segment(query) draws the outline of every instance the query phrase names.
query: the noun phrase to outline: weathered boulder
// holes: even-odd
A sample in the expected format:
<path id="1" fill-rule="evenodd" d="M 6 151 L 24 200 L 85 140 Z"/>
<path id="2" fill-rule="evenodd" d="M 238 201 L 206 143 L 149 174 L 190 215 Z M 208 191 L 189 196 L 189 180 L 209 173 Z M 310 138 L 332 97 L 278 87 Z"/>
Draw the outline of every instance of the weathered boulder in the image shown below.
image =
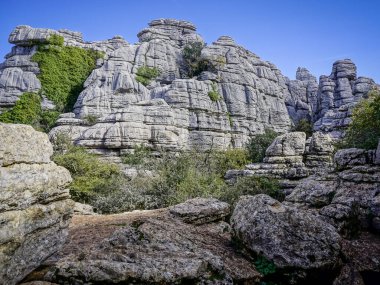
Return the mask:
<path id="1" fill-rule="evenodd" d="M 250 260 L 235 251 L 232 245 L 229 225 L 224 222 L 217 222 L 198 225 L 184 223 L 182 219 L 175 217 L 166 209 L 161 210 L 134 212 L 104 216 L 74 216 L 70 232 L 69 241 L 58 255 L 51 258 L 42 271 L 28 276 L 28 280 L 43 280 L 63 284 L 67 282 L 71 284 L 89 283 L 100 284 L 111 283 L 162 284 L 258 284 L 261 277 Z"/>
<path id="2" fill-rule="evenodd" d="M 242 196 L 238 202 L 232 214 L 231 221 L 232 228 L 237 238 L 247 247 L 259 256 L 263 256 L 273 262 L 279 268 L 322 269 L 333 268 L 339 263 L 340 237 L 333 226 L 325 222 L 316 215 L 281 203 L 274 199 L 264 194 L 253 196 Z"/>
<path id="3" fill-rule="evenodd" d="M 225 217 L 230 214 L 230 208 L 229 204 L 220 201 L 216 199 L 210 198 L 195 198 L 186 201 L 186 202 L 170 207 L 170 213 L 176 217 L 181 218 L 185 223 L 202 224 L 207 223 L 223 219 Z"/>
<path id="4" fill-rule="evenodd" d="M 20 281 L 31 271 L 37 267 L 48 257 L 58 250 L 65 241 L 67 234 L 67 227 L 72 214 L 73 203 L 69 198 L 69 191 L 65 188 L 71 180 L 70 173 L 65 169 L 54 164 L 49 160 L 53 150 L 46 134 L 35 131 L 32 127 L 23 125 L 4 124 L 0 123 L 0 218 L 1 222 L 0 229 L 0 284 L 12 285 Z"/>

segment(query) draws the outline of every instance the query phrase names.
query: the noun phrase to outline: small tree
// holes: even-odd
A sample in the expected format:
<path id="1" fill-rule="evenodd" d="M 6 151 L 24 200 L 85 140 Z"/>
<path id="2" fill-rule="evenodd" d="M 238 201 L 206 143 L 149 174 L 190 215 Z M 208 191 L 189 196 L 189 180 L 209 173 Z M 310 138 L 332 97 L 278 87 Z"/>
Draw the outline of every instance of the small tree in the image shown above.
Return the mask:
<path id="1" fill-rule="evenodd" d="M 201 42 L 189 42 L 184 48 L 182 53 L 187 73 L 188 76 L 191 77 L 198 76 L 201 72 L 206 71 L 212 69 L 213 66 L 209 60 L 203 59 L 201 57 L 201 52 L 202 50 L 205 46 L 205 44 Z"/>
<path id="2" fill-rule="evenodd" d="M 278 135 L 275 131 L 268 129 L 266 129 L 264 134 L 260 134 L 253 137 L 249 141 L 246 146 L 247 150 L 248 150 L 249 158 L 252 162 L 262 162 L 265 156 L 265 152 L 266 150 L 273 141 Z"/>
<path id="3" fill-rule="evenodd" d="M 292 128 L 292 132 L 293 131 L 303 132 L 306 133 L 307 138 L 308 137 L 312 136 L 313 132 L 313 130 L 312 125 L 310 121 L 306 119 L 300 119 L 297 124 Z"/>
<path id="4" fill-rule="evenodd" d="M 373 90 L 368 94 L 368 98 L 363 100 L 357 104 L 353 112 L 352 121 L 346 133 L 343 145 L 345 147 L 352 147 L 368 149 L 374 149 L 377 147 L 380 136 L 380 90 Z"/>

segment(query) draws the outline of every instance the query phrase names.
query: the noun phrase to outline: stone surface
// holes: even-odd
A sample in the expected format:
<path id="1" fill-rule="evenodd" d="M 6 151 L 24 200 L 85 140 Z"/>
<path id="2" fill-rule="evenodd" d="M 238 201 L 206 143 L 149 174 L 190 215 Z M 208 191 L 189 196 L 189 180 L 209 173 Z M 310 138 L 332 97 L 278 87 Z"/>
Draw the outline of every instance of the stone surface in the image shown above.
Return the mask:
<path id="1" fill-rule="evenodd" d="M 181 219 L 173 217 L 167 209 L 160 210 L 137 212 L 103 216 L 74 216 L 70 229 L 69 240 L 60 252 L 45 263 L 44 269 L 27 277 L 28 281 L 48 281 L 63 284 L 67 282 L 71 284 L 89 283 L 98 284 L 110 283 L 159 284 L 258 284 L 261 277 L 250 260 L 236 252 L 231 242 L 230 226 L 224 222 L 217 222 L 198 225 L 184 223 Z"/>
<path id="2" fill-rule="evenodd" d="M 170 213 L 176 217 L 181 218 L 185 223 L 202 224 L 207 223 L 223 219 L 230 213 L 230 208 L 229 204 L 220 201 L 216 199 L 210 198 L 196 198 L 185 201 L 186 202 L 170 207 Z"/>
<path id="3" fill-rule="evenodd" d="M 333 226 L 325 222 L 316 215 L 287 205 L 282 204 L 276 200 L 264 194 L 253 196 L 242 196 L 239 200 L 233 212 L 231 219 L 231 225 L 236 236 L 240 241 L 257 255 L 262 255 L 266 258 L 274 262 L 276 266 L 280 268 L 293 267 L 307 269 L 312 269 L 333 268 L 339 263 L 340 237 Z"/>
<path id="4" fill-rule="evenodd" d="M 45 259 L 58 250 L 63 244 L 67 235 L 67 228 L 72 212 L 73 203 L 69 198 L 69 191 L 65 188 L 71 180 L 70 173 L 65 169 L 54 164 L 49 158 L 52 153 L 52 147 L 46 134 L 35 131 L 32 127 L 23 125 L 0 124 L 0 218 L 1 222 L 0 239 L 0 284 L 12 285 L 18 283 L 31 271 L 40 265 Z"/>
<path id="5" fill-rule="evenodd" d="M 343 138 L 345 130 L 351 121 L 351 117 L 353 108 L 362 98 L 366 98 L 369 91 L 379 86 L 371 79 L 364 77 L 357 78 L 356 67 L 354 63 L 348 59 L 336 61 L 333 65 L 332 72 L 329 77 L 325 76 L 320 77 L 317 95 L 317 99 L 313 121 L 314 121 L 314 130 L 329 133 L 333 139 Z"/>

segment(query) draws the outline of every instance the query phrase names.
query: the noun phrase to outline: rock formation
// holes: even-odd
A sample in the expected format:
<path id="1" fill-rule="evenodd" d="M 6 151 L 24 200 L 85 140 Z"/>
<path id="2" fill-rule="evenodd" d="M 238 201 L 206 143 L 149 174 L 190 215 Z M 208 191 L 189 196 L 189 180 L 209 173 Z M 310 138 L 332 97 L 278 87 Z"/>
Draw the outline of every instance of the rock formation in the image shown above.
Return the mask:
<path id="1" fill-rule="evenodd" d="M 71 284 L 89 283 L 98 284 L 114 283 L 161 284 L 257 284 L 261 277 L 250 260 L 237 253 L 231 243 L 230 225 L 223 221 L 223 216 L 228 215 L 229 211 L 225 204 L 214 199 L 195 199 L 172 208 L 170 211 L 167 209 L 127 213 L 107 216 L 78 216 L 73 218 L 69 241 L 58 255 L 46 262 L 46 267 L 43 271 L 29 276 L 27 280 L 43 280 L 63 284 L 67 282 Z M 186 212 L 187 219 L 198 223 L 187 223 L 175 213 Z"/>
<path id="2" fill-rule="evenodd" d="M 263 163 L 255 163 L 247 165 L 245 170 L 231 170 L 227 171 L 225 178 L 233 184 L 239 176 L 249 176 L 256 175 L 273 177 L 281 180 L 282 187 L 291 191 L 301 180 L 315 173 L 325 172 L 333 169 L 333 152 L 334 150 L 331 138 L 328 134 L 324 134 L 320 132 L 315 132 L 310 138 L 306 140 L 306 134 L 302 132 L 292 132 L 278 136 L 267 149 Z"/>
<path id="3" fill-rule="evenodd" d="M 34 131 L 32 127 L 23 125 L 0 124 L 0 253 L 0 284 L 12 285 L 20 281 L 31 271 L 37 267 L 48 257 L 57 251 L 65 241 L 67 234 L 67 227 L 71 217 L 74 204 L 69 198 L 69 191 L 65 188 L 71 180 L 70 173 L 65 169 L 54 164 L 50 160 L 53 150 L 46 134 Z"/>
<path id="4" fill-rule="evenodd" d="M 314 130 L 329 133 L 334 139 L 338 139 L 344 137 L 344 131 L 351 121 L 351 116 L 353 108 L 362 98 L 366 98 L 369 91 L 379 86 L 371 79 L 364 77 L 357 78 L 356 66 L 350 59 L 336 61 L 333 65 L 332 72 L 329 77 L 325 76 L 320 76 L 317 98 L 313 120 L 314 122 Z"/>

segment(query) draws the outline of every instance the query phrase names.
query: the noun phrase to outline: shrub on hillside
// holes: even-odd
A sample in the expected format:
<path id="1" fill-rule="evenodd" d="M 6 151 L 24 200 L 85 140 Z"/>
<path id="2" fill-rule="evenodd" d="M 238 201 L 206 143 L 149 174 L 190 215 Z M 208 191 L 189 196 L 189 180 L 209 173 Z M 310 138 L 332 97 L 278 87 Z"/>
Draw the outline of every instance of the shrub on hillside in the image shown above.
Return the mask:
<path id="1" fill-rule="evenodd" d="M 313 128 L 311 123 L 309 120 L 305 119 L 300 119 L 297 124 L 292 128 L 292 131 L 302 132 L 306 133 L 306 136 L 307 138 L 312 136 L 313 132 Z"/>
<path id="2" fill-rule="evenodd" d="M 186 45 L 183 50 L 182 53 L 186 70 L 187 76 L 191 78 L 195 76 L 198 76 L 201 72 L 205 71 L 209 71 L 213 69 L 214 68 L 212 64 L 209 60 L 203 59 L 201 57 L 201 52 L 205 45 L 204 43 L 195 41 L 197 42 L 191 42 Z"/>
<path id="3" fill-rule="evenodd" d="M 208 92 L 208 95 L 211 100 L 215 102 L 219 100 L 221 99 L 219 98 L 221 98 L 217 88 L 217 86 L 214 82 L 212 85 L 212 90 Z"/>
<path id="4" fill-rule="evenodd" d="M 160 73 L 158 69 L 154 67 L 153 68 L 145 66 L 142 66 L 138 68 L 136 75 L 136 80 L 141 83 L 145 86 L 149 85 L 152 79 L 156 78 Z"/>
<path id="5" fill-rule="evenodd" d="M 265 156 L 266 149 L 268 148 L 273 141 L 278 135 L 275 131 L 268 129 L 266 129 L 264 134 L 259 134 L 255 136 L 250 139 L 246 146 L 248 152 L 248 156 L 251 161 L 256 163 L 257 162 L 262 162 Z"/>
<path id="6" fill-rule="evenodd" d="M 372 90 L 369 94 L 367 99 L 363 99 L 362 101 L 358 103 L 354 109 L 352 117 L 352 121 L 347 130 L 343 143 L 341 147 L 347 148 L 351 147 L 367 149 L 374 149 L 377 147 L 380 136 L 380 90 Z"/>
<path id="7" fill-rule="evenodd" d="M 220 199 L 229 203 L 233 205 L 236 203 L 240 196 L 245 195 L 249 195 L 266 194 L 280 201 L 284 201 L 284 195 L 280 188 L 278 180 L 268 177 L 248 176 L 237 178 L 236 183 L 231 186 L 229 186 L 227 190 L 222 193 Z"/>

